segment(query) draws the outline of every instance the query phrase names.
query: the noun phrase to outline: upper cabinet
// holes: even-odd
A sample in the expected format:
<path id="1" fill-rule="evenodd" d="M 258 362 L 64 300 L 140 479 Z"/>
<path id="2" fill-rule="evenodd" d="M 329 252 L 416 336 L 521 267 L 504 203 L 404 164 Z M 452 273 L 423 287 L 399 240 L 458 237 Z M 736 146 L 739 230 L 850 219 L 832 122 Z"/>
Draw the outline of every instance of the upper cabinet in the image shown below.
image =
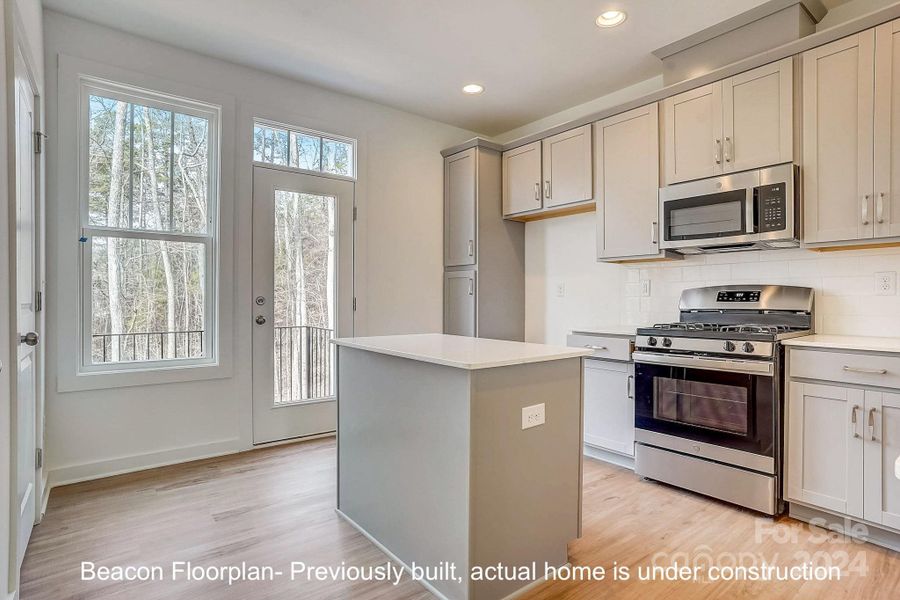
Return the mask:
<path id="1" fill-rule="evenodd" d="M 591 128 L 590 124 L 546 138 L 542 142 L 543 172 L 543 187 L 544 207 L 548 208 L 592 199 Z"/>
<path id="2" fill-rule="evenodd" d="M 875 31 L 874 166 L 874 237 L 879 238 L 900 236 L 900 71 L 900 20 L 880 25 Z"/>
<path id="3" fill-rule="evenodd" d="M 663 100 L 665 184 L 669 184 L 791 161 L 793 157 L 793 58 L 788 58 Z"/>
<path id="4" fill-rule="evenodd" d="M 597 255 L 600 260 L 619 259 L 652 258 L 661 256 L 659 245 L 658 209 L 659 163 L 658 104 L 655 103 L 594 123 L 595 166 L 594 171 L 597 200 Z"/>
<path id="5" fill-rule="evenodd" d="M 444 159 L 444 213 L 445 223 L 444 246 L 444 266 L 476 265 L 476 149 L 472 148 Z"/>
<path id="6" fill-rule="evenodd" d="M 502 183 L 503 215 L 512 215 L 542 209 L 543 201 L 541 177 L 541 142 L 539 141 L 504 152 L 502 156 Z"/>

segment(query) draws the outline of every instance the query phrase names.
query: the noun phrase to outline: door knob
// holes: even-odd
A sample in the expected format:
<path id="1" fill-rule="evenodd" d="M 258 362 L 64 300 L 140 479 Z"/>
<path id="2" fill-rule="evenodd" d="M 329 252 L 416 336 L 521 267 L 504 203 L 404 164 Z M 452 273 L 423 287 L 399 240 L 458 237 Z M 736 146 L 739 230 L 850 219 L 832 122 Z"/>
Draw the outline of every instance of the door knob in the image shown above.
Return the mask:
<path id="1" fill-rule="evenodd" d="M 256 324 L 260 325 L 264 325 L 267 321 L 266 317 L 262 315 L 258 315 L 255 319 Z"/>
<path id="2" fill-rule="evenodd" d="M 20 342 L 32 347 L 36 346 L 39 342 L 39 335 L 35 332 L 31 332 L 20 336 Z"/>

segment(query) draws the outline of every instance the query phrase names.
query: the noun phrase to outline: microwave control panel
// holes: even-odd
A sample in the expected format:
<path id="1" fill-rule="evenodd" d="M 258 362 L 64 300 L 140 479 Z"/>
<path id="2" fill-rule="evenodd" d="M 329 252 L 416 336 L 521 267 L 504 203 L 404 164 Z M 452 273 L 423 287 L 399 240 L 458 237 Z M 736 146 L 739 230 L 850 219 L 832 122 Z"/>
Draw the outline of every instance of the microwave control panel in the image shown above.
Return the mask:
<path id="1" fill-rule="evenodd" d="M 757 188 L 758 229 L 760 233 L 785 230 L 787 226 L 787 200 L 785 191 L 787 186 L 783 183 L 763 185 Z"/>

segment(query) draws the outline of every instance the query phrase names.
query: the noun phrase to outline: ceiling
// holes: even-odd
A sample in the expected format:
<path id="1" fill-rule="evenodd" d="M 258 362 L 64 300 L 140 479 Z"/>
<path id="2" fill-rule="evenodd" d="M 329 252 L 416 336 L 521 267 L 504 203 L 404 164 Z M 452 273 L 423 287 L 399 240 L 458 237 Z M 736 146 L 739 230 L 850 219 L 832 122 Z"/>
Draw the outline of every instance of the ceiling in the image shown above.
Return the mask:
<path id="1" fill-rule="evenodd" d="M 659 74 L 662 66 L 650 51 L 766 2 L 762 0 L 319 0 L 255 0 L 249 1 L 189 0 L 44 0 L 45 7 L 147 38 L 389 105 L 487 135 L 495 135 Z M 629 16 L 622 26 L 602 30 L 593 24 L 598 13 L 611 8 L 625 9 Z M 485 85 L 485 92 L 477 97 L 463 94 L 460 87 L 471 81 Z"/>

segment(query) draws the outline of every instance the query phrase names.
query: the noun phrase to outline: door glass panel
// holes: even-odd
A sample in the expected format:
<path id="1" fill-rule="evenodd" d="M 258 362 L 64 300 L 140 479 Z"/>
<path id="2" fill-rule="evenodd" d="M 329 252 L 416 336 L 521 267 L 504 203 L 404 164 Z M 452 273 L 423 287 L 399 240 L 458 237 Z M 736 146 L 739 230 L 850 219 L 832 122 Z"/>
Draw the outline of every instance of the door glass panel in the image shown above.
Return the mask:
<path id="1" fill-rule="evenodd" d="M 656 377 L 654 383 L 654 418 L 714 429 L 744 435 L 748 433 L 749 418 L 748 391 L 745 387 L 661 377 Z"/>
<path id="2" fill-rule="evenodd" d="M 335 227 L 335 197 L 276 190 L 274 213 L 274 401 L 276 405 L 333 397 L 334 365 L 334 350 L 330 340 L 334 335 L 336 298 Z"/>

